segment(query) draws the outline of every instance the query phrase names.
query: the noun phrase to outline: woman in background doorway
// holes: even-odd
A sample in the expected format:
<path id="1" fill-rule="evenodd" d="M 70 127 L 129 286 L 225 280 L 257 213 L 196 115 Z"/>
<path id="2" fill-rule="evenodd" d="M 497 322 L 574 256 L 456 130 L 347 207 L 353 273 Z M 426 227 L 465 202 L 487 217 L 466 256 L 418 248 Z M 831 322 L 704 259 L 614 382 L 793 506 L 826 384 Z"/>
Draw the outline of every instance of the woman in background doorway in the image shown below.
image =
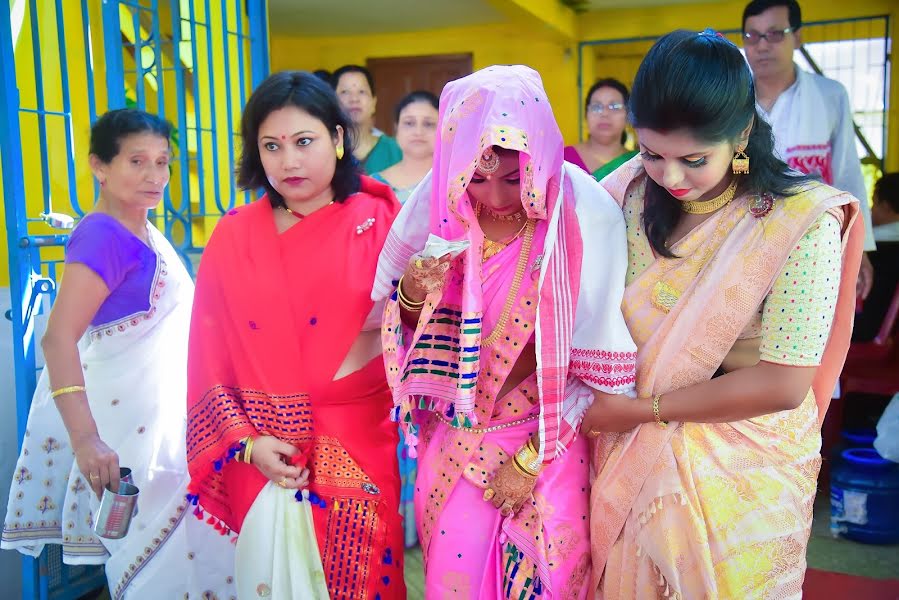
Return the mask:
<path id="1" fill-rule="evenodd" d="M 378 173 L 402 160 L 402 152 L 395 139 L 374 128 L 374 118 L 377 102 L 374 80 L 369 70 L 364 67 L 356 65 L 345 65 L 336 70 L 332 76 L 332 83 L 341 107 L 351 119 L 355 130 L 355 148 L 352 154 L 360 163 L 364 173 Z"/>
<path id="2" fill-rule="evenodd" d="M 418 184 L 430 170 L 433 156 L 436 137 L 436 128 L 438 117 L 438 98 L 428 91 L 414 91 L 404 97 L 397 105 L 395 114 L 396 124 L 396 140 L 404 155 L 400 162 L 379 173 L 373 174 L 374 178 L 391 186 L 400 202 L 404 203 Z"/>
<path id="3" fill-rule="evenodd" d="M 589 133 L 586 141 L 565 148 L 564 159 L 591 173 L 597 182 L 636 155 L 637 151 L 629 151 L 624 147 L 628 136 L 625 130 L 629 95 L 627 87 L 617 79 L 608 78 L 597 81 L 590 89 L 586 97 L 585 110 Z"/>

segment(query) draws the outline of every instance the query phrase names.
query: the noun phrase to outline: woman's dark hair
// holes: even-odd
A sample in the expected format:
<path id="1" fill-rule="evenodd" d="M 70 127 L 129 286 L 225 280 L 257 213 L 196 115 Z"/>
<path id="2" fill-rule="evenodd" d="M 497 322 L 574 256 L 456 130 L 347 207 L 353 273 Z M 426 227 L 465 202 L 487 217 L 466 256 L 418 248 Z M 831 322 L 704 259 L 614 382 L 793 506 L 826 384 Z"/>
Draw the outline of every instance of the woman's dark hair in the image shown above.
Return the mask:
<path id="1" fill-rule="evenodd" d="M 421 90 L 417 90 L 410 93 L 403 97 L 398 103 L 395 108 L 395 122 L 398 123 L 400 119 L 401 112 L 409 105 L 417 102 L 424 102 L 433 106 L 435 110 L 439 110 L 439 100 L 437 96 L 430 92 Z"/>
<path id="2" fill-rule="evenodd" d="M 886 173 L 875 183 L 873 196 L 876 203 L 883 203 L 889 206 L 893 212 L 899 213 L 899 172 L 895 173 Z"/>
<path id="3" fill-rule="evenodd" d="M 335 94 L 329 85 L 314 75 L 301 71 L 285 71 L 271 75 L 253 92 L 244 109 L 241 122 L 242 152 L 237 169 L 237 183 L 244 190 L 264 188 L 273 206 L 283 205 L 284 201 L 280 194 L 272 188 L 267 178 L 260 158 L 258 137 L 261 124 L 273 111 L 289 106 L 298 108 L 322 122 L 332 136 L 336 136 L 338 126 L 343 129 L 344 156 L 337 160 L 334 176 L 331 184 L 335 201 L 341 202 L 361 188 L 357 163 L 353 155 L 352 123 L 341 109 Z"/>
<path id="4" fill-rule="evenodd" d="M 326 83 L 330 84 L 331 78 L 331 74 L 329 70 L 323 69 L 317 69 L 311 73 Z"/>
<path id="5" fill-rule="evenodd" d="M 373 77 L 371 73 L 367 68 L 358 65 L 354 65 L 345 65 L 335 70 L 331 76 L 331 82 L 332 88 L 336 89 L 342 76 L 348 73 L 360 73 L 364 75 L 369 85 L 372 96 L 376 96 L 375 85 Z"/>
<path id="6" fill-rule="evenodd" d="M 597 81 L 591 86 L 586 95 L 584 103 L 584 111 L 587 112 L 593 94 L 598 90 L 605 87 L 611 88 L 616 90 L 622 95 L 624 104 L 627 105 L 630 97 L 627 86 L 620 81 L 614 78 L 604 78 Z M 621 135 L 621 145 L 627 141 L 627 134 L 624 130 Z"/>
<path id="7" fill-rule="evenodd" d="M 136 109 L 119 109 L 107 112 L 98 119 L 91 128 L 89 151 L 104 163 L 110 163 L 120 151 L 120 141 L 127 136 L 146 133 L 154 134 L 169 140 L 171 136 L 172 127 L 169 122 L 155 115 Z"/>
<path id="8" fill-rule="evenodd" d="M 811 179 L 794 171 L 775 156 L 772 128 L 757 114 L 753 80 L 749 67 L 737 47 L 725 38 L 709 30 L 699 34 L 690 31 L 678 30 L 663 36 L 651 48 L 640 65 L 633 84 L 629 107 L 630 120 L 634 127 L 662 131 L 687 130 L 695 139 L 709 143 L 737 143 L 747 126 L 752 126 L 745 152 L 751 159 L 750 174 L 740 176 L 739 193 L 769 193 L 779 196 L 790 195 Z M 680 202 L 651 179 L 647 179 L 643 225 L 653 249 L 665 258 L 674 256 L 666 247 L 666 240 L 681 218 Z"/>

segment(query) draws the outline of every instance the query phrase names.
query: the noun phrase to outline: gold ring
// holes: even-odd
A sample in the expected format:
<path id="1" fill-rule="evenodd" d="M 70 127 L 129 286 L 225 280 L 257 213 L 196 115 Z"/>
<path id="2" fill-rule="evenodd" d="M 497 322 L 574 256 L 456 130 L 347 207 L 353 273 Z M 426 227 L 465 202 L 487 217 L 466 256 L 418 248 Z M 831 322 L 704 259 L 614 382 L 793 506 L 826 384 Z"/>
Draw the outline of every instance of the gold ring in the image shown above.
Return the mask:
<path id="1" fill-rule="evenodd" d="M 488 501 L 492 499 L 495 495 L 495 491 L 490 488 L 488 488 L 484 491 L 483 498 L 484 501 Z"/>
<path id="2" fill-rule="evenodd" d="M 283 476 L 281 480 L 277 482 L 277 485 L 283 488 L 286 488 L 287 478 Z"/>
<path id="3" fill-rule="evenodd" d="M 89 473 L 89 479 L 91 480 L 100 479 L 100 475 L 91 473 L 90 475 Z"/>
<path id="4" fill-rule="evenodd" d="M 416 268 L 421 269 L 423 269 L 423 262 L 421 258 L 417 258 L 415 261 L 415 264 Z"/>
<path id="5" fill-rule="evenodd" d="M 601 431 L 590 430 L 587 435 L 592 438 L 597 438 L 601 435 Z"/>

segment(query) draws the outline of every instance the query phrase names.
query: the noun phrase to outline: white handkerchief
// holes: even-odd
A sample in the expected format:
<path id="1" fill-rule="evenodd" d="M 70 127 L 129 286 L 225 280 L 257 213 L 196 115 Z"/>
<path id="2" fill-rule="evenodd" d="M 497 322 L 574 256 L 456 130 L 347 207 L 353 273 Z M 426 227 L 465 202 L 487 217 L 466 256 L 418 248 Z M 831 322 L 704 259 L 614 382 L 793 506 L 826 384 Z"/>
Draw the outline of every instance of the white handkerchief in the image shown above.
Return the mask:
<path id="1" fill-rule="evenodd" d="M 423 258 L 439 258 L 450 253 L 454 259 L 457 256 L 470 246 L 470 241 L 466 240 L 449 241 L 430 233 L 426 243 L 426 245 L 419 255 Z"/>

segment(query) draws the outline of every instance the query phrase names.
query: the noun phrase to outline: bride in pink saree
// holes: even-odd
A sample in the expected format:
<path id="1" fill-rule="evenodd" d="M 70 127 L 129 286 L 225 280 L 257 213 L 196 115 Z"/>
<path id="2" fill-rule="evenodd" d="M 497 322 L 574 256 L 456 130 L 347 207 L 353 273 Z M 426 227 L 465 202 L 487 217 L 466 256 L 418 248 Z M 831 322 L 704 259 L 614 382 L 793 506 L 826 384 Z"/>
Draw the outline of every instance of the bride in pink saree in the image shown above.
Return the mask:
<path id="1" fill-rule="evenodd" d="M 404 206 L 384 246 L 374 294 L 388 299 L 382 336 L 387 370 L 396 406 L 394 416 L 404 427 L 410 453 L 417 453 L 420 467 L 415 490 L 416 521 L 423 550 L 427 598 L 584 598 L 588 596 L 591 566 L 588 532 L 588 444 L 577 428 L 595 393 L 632 391 L 635 353 L 620 310 L 626 264 L 624 226 L 619 207 L 588 174 L 562 161 L 563 141 L 538 75 L 528 67 L 491 67 L 447 85 L 440 100 L 439 138 L 432 171 Z M 420 257 L 429 235 L 470 244 L 455 260 Z"/>

